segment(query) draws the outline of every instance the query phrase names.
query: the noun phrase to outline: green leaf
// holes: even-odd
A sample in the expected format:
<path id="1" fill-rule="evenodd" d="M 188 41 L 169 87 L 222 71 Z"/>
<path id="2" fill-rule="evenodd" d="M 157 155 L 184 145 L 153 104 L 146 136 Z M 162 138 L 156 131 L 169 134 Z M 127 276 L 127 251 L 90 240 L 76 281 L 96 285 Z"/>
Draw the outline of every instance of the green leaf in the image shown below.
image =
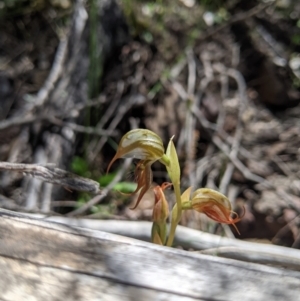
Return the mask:
<path id="1" fill-rule="evenodd" d="M 120 182 L 115 185 L 113 189 L 119 191 L 123 193 L 132 193 L 136 190 L 137 186 L 137 184 L 132 182 L 128 182 L 124 181 L 125 182 Z"/>
<path id="2" fill-rule="evenodd" d="M 72 171 L 78 175 L 86 177 L 89 177 L 90 175 L 89 167 L 87 161 L 84 159 L 80 157 L 75 156 L 72 161 L 71 163 L 71 167 Z"/>
<path id="3" fill-rule="evenodd" d="M 119 191 L 123 193 L 131 193 L 135 191 L 136 190 L 137 184 L 133 182 L 123 181 L 124 182 L 120 182 L 115 185 L 114 184 L 113 190 Z M 98 179 L 98 181 L 101 187 L 105 187 L 109 185 L 113 180 L 115 176 L 116 173 L 110 173 L 102 176 Z"/>
<path id="4" fill-rule="evenodd" d="M 101 187 L 105 187 L 110 184 L 113 180 L 115 176 L 116 173 L 107 173 L 109 174 L 105 174 L 101 176 L 98 180 L 99 183 Z"/>

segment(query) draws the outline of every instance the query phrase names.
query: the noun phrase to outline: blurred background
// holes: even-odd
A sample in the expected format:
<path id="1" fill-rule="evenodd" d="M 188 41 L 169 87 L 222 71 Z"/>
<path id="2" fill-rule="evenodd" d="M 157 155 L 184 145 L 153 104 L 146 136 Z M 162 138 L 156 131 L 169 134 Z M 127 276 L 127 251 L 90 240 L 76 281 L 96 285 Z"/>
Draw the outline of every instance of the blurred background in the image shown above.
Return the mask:
<path id="1" fill-rule="evenodd" d="M 185 226 L 216 234 L 299 248 L 300 242 L 300 2 L 295 0 L 262 1 L 258 0 L 162 0 L 152 1 L 130 0 L 115 1 L 111 0 L 1 0 L 0 5 L 0 160 L 13 163 L 54 164 L 58 167 L 98 182 L 107 196 L 94 196 L 88 193 L 71 191 L 19 173 L 4 170 L 0 174 L 0 207 L 12 210 L 103 219 L 152 220 L 153 195 L 149 192 L 135 211 L 130 210 L 135 198 L 118 192 L 132 193 L 136 186 L 133 175 L 134 161 L 130 168 L 119 159 L 107 175 L 106 169 L 116 150 L 121 137 L 133 127 L 147 128 L 160 135 L 166 145 L 173 134 L 182 169 L 182 191 L 189 186 L 214 188 L 227 195 L 232 202 L 235 211 L 245 216 L 237 225 L 241 236 L 232 228 L 220 225 L 195 212 L 185 212 L 181 224 Z M 160 184 L 168 179 L 163 166 L 156 162 L 153 166 L 155 183 Z M 168 198 L 170 204 L 174 201 L 171 189 Z M 116 174 L 120 180 L 114 180 Z"/>

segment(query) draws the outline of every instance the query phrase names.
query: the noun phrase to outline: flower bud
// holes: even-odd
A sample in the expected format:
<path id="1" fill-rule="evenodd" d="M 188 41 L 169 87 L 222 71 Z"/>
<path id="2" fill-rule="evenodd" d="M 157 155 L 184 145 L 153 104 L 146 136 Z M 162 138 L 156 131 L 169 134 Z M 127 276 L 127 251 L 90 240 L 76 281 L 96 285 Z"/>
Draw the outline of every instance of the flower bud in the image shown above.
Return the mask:
<path id="1" fill-rule="evenodd" d="M 173 138 L 172 136 L 168 145 L 166 153 L 166 157 L 169 159 L 169 163 L 166 167 L 169 176 L 171 180 L 174 185 L 179 185 L 180 183 L 180 168 L 177 154 L 174 143 L 173 142 Z"/>
<path id="2" fill-rule="evenodd" d="M 165 229 L 162 229 L 162 227 L 158 224 L 154 222 L 152 226 L 151 235 L 151 241 L 156 244 L 160 245 L 164 245 L 165 241 L 165 238 L 163 243 L 161 236 L 162 238 L 162 236 L 166 237 L 166 229 L 166 224 L 164 224 L 165 228 L 164 226 Z M 165 233 L 163 234 L 162 232 L 163 232 Z M 160 230 L 164 230 L 162 231 Z"/>
<path id="3" fill-rule="evenodd" d="M 167 235 L 167 228 L 166 221 L 169 215 L 169 210 L 168 203 L 166 199 L 163 191 L 172 185 L 172 183 L 165 182 L 161 186 L 157 186 L 153 188 L 155 198 L 155 202 L 153 210 L 152 220 L 153 220 L 152 232 L 151 236 L 152 238 L 152 242 L 156 243 L 157 244 L 164 245 L 166 241 Z"/>
<path id="4" fill-rule="evenodd" d="M 160 223 L 164 223 L 168 217 L 169 215 L 169 207 L 163 191 L 164 190 L 169 187 L 172 186 L 172 183 L 164 182 L 161 186 L 157 186 L 153 189 L 155 197 L 155 202 L 153 210 L 153 214 L 152 218 L 153 222 Z"/>

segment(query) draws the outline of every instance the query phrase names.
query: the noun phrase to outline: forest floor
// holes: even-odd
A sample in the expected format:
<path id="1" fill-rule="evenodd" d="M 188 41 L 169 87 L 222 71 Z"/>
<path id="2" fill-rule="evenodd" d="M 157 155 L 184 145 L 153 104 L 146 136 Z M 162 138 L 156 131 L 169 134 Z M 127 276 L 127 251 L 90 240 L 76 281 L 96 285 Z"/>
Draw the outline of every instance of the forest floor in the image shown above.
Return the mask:
<path id="1" fill-rule="evenodd" d="M 216 189 L 227 195 L 233 203 L 234 211 L 245 214 L 241 222 L 237 224 L 240 236 L 233 229 L 216 224 L 193 212 L 185 212 L 181 225 L 222 235 L 233 235 L 242 239 L 252 239 L 296 248 L 300 248 L 300 18 L 300 4 L 296 1 L 279 1 L 276 5 L 272 2 L 254 1 L 227 1 L 221 6 L 213 5 L 208 1 L 171 1 L 164 2 L 124 1 L 123 8 L 127 25 L 122 25 L 125 33 L 121 47 L 116 48 L 108 54 L 101 68 L 101 82 L 96 82 L 90 96 L 99 103 L 91 110 L 88 106 L 84 117 L 70 127 L 70 116 L 53 116 L 57 119 L 37 120 L 36 115 L 31 121 L 7 124 L 13 118 L 22 118 L 26 106 L 33 102 L 33 96 L 39 92 L 53 69 L 64 28 L 72 12 L 70 1 L 62 1 L 64 6 L 53 8 L 46 7 L 19 12 L 7 12 L 0 24 L 0 161 L 27 163 L 40 162 L 34 157 L 47 132 L 63 135 L 62 126 L 69 127 L 76 133 L 76 139 L 72 139 L 72 151 L 64 162 L 64 168 L 85 177 L 89 177 L 100 182 L 101 186 L 109 185 L 115 173 L 105 174 L 106 169 L 114 154 L 120 137 L 133 127 L 148 128 L 161 136 L 165 145 L 173 134 L 182 168 L 182 189 L 192 186 Z M 82 214 L 93 218 L 138 219 L 150 220 L 153 197 L 148 193 L 139 207 L 133 211 L 129 209 L 133 200 L 111 190 L 107 197 L 87 208 Z M 14 176 L 2 171 L 0 187 L 0 206 L 25 211 L 29 186 L 20 173 Z M 67 213 L 89 202 L 92 197 L 88 193 L 52 193 L 50 210 L 62 214 Z M 154 180 L 158 183 L 166 181 L 166 174 L 159 164 L 154 164 Z M 130 179 L 125 179 L 117 186 L 130 191 Z M 111 135 L 101 136 L 92 131 L 91 127 L 102 130 L 108 130 Z M 43 133 L 35 134 L 42 127 Z M 113 169 L 117 170 L 117 162 Z"/>

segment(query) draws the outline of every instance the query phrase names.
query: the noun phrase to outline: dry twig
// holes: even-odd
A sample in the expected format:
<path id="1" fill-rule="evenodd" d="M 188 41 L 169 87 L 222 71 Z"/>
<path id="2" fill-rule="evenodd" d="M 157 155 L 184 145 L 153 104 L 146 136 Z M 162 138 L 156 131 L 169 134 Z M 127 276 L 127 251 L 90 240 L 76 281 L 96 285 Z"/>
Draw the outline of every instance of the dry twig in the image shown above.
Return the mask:
<path id="1" fill-rule="evenodd" d="M 99 187 L 99 183 L 90 179 L 84 178 L 64 170 L 51 166 L 51 164 L 43 166 L 34 164 L 22 164 L 16 163 L 0 162 L 0 170 L 6 170 L 20 172 L 30 175 L 45 182 L 54 184 L 59 185 L 71 190 L 82 191 L 88 192 L 96 194 L 103 194 Z"/>
<path id="2" fill-rule="evenodd" d="M 18 117 L 14 117 L 6 120 L 1 121 L 0 124 L 0 130 L 4 130 L 14 126 L 17 126 L 29 124 L 41 119 L 36 116 L 33 116 L 29 115 L 22 118 Z"/>
<path id="3" fill-rule="evenodd" d="M 107 131 L 111 132 L 115 130 L 115 129 L 129 109 L 134 105 L 135 101 L 134 95 L 128 98 L 130 99 L 121 99 L 121 101 L 119 101 L 123 104 L 119 107 L 118 112 L 114 117 L 107 129 Z M 95 143 L 91 143 L 88 148 L 89 159 L 91 162 L 94 161 L 98 153 L 100 152 L 107 141 L 108 137 L 103 136 L 103 137 L 99 138 L 101 139 Z"/>
<path id="4" fill-rule="evenodd" d="M 34 102 L 34 106 L 42 106 L 45 102 L 49 96 L 49 95 L 54 88 L 56 82 L 60 76 L 63 70 L 63 64 L 66 56 L 68 43 L 68 39 L 64 38 L 62 38 L 58 46 L 54 61 L 52 65 L 52 67 L 48 76 L 43 86 L 39 91 Z"/>
<path id="5" fill-rule="evenodd" d="M 198 43 L 206 39 L 210 38 L 231 25 L 245 20 L 250 18 L 258 14 L 262 11 L 264 10 L 275 3 L 275 1 L 271 1 L 269 2 L 264 4 L 260 4 L 247 11 L 239 13 L 231 17 L 228 21 L 209 31 L 204 35 L 200 37 L 200 39 L 196 42 Z"/>
<path id="6" fill-rule="evenodd" d="M 242 117 L 244 113 L 247 104 L 246 85 L 245 81 L 243 77 L 240 72 L 234 69 L 226 69 L 220 66 L 214 66 L 220 71 L 218 72 L 224 73 L 229 76 L 235 79 L 236 83 L 237 82 L 239 94 L 239 108 L 236 127 L 235 134 L 233 138 L 230 154 L 231 158 L 237 158 L 241 141 L 243 130 L 242 121 Z M 220 193 L 227 194 L 227 188 L 231 180 L 232 175 L 234 170 L 234 166 L 231 161 L 227 166 L 223 177 L 220 184 Z"/>

